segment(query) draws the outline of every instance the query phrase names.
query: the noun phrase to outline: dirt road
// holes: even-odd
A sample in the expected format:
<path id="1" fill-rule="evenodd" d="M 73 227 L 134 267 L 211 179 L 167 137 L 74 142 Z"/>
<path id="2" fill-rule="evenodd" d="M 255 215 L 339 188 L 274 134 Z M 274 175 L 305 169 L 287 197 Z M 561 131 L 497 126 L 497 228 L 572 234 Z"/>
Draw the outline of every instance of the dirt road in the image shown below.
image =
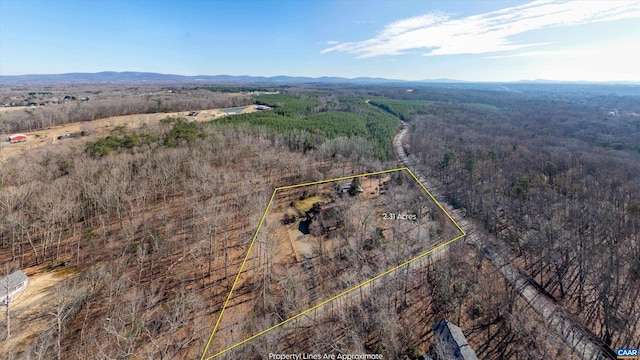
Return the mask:
<path id="1" fill-rule="evenodd" d="M 527 302 L 537 313 L 541 315 L 550 326 L 555 329 L 572 348 L 586 360 L 616 359 L 613 352 L 605 347 L 590 331 L 579 323 L 572 320 L 570 313 L 567 309 L 557 303 L 538 288 L 532 280 L 507 261 L 506 251 L 502 249 L 496 249 L 485 242 L 485 238 L 492 236 L 481 230 L 483 226 L 476 224 L 473 220 L 462 217 L 459 212 L 455 210 L 437 195 L 438 191 L 416 167 L 415 162 L 408 157 L 403 147 L 404 139 L 409 131 L 403 121 L 401 132 L 396 136 L 394 145 L 397 153 L 402 163 L 413 171 L 423 185 L 429 189 L 443 205 L 461 227 L 467 231 L 466 241 L 475 245 L 478 249 L 502 274 L 509 283 Z"/>

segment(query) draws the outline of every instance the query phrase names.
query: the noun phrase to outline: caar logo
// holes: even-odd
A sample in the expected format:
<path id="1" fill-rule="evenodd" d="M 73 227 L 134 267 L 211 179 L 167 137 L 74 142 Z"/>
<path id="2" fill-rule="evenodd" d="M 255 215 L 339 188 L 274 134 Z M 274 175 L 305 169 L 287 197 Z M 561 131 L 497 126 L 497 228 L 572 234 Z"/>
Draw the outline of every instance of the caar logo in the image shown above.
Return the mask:
<path id="1" fill-rule="evenodd" d="M 634 359 L 634 360 L 638 359 L 638 348 L 619 348 L 617 351 L 617 359 Z"/>

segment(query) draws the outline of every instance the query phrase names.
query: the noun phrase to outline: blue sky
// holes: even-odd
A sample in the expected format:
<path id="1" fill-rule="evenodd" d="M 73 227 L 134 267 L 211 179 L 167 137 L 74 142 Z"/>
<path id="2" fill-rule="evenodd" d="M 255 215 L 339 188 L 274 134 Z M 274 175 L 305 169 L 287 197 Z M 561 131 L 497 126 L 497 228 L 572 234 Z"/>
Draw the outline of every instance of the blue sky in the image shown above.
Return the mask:
<path id="1" fill-rule="evenodd" d="M 640 81 L 640 1 L 500 1 L 310 0 L 282 1 L 269 0 L 253 1 L 104 0 L 84 1 L 56 0 L 0 0 L 0 75 L 114 71 L 144 71 L 187 75 L 324 76 L 360 77 L 364 76 L 414 80 L 445 78 L 476 81 L 509 81 L 531 79 L 606 81 Z"/>

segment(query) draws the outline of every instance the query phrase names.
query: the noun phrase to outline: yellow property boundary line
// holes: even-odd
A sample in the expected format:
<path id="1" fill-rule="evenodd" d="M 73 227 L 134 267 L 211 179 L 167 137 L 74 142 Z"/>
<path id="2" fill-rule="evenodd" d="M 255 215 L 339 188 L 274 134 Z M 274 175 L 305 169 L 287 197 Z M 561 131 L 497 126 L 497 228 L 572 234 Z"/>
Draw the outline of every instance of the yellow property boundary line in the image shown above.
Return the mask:
<path id="1" fill-rule="evenodd" d="M 274 329 L 305 315 L 318 308 L 336 299 L 368 284 L 407 265 L 447 246 L 467 235 L 462 228 L 435 198 L 408 167 L 403 167 L 394 169 L 362 174 L 347 176 L 331 179 L 286 186 L 279 187 L 275 188 L 246 253 L 242 263 L 224 303 L 220 313 L 200 359 L 203 360 L 210 360 L 254 339 Z M 300 313 L 231 346 L 209 357 L 205 358 L 207 352 L 213 339 L 215 333 L 219 326 L 225 310 L 231 298 L 232 294 L 250 254 L 258 234 L 265 220 L 276 193 L 280 190 L 288 189 L 331 182 L 394 172 L 407 171 L 420 186 L 462 234 L 454 238 L 392 268 L 376 276 L 338 294 Z"/>

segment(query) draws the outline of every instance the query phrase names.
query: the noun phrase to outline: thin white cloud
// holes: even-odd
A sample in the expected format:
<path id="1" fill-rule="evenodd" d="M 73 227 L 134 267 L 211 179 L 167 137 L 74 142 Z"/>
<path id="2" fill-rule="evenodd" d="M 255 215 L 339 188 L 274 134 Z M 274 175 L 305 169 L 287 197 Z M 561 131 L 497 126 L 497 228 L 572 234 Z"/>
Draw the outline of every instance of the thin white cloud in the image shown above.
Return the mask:
<path id="1" fill-rule="evenodd" d="M 573 56 L 584 55 L 589 52 L 578 50 L 538 50 L 534 51 L 528 51 L 509 54 L 501 55 L 486 56 L 485 59 L 497 59 L 519 57 L 538 57 L 561 56 L 565 57 L 569 56 Z"/>
<path id="2" fill-rule="evenodd" d="M 424 56 L 430 56 L 464 54 L 478 54 L 511 51 L 548 44 L 549 43 L 517 43 L 511 40 L 513 36 L 534 30 L 632 18 L 640 18 L 640 1 L 536 1 L 526 4 L 462 18 L 454 19 L 449 15 L 439 12 L 430 13 L 401 20 L 388 24 L 378 35 L 370 39 L 354 42 L 341 42 L 324 49 L 321 53 L 344 52 L 355 55 L 359 58 L 365 58 L 386 55 L 397 55 L 417 50 L 425 51 Z"/>

